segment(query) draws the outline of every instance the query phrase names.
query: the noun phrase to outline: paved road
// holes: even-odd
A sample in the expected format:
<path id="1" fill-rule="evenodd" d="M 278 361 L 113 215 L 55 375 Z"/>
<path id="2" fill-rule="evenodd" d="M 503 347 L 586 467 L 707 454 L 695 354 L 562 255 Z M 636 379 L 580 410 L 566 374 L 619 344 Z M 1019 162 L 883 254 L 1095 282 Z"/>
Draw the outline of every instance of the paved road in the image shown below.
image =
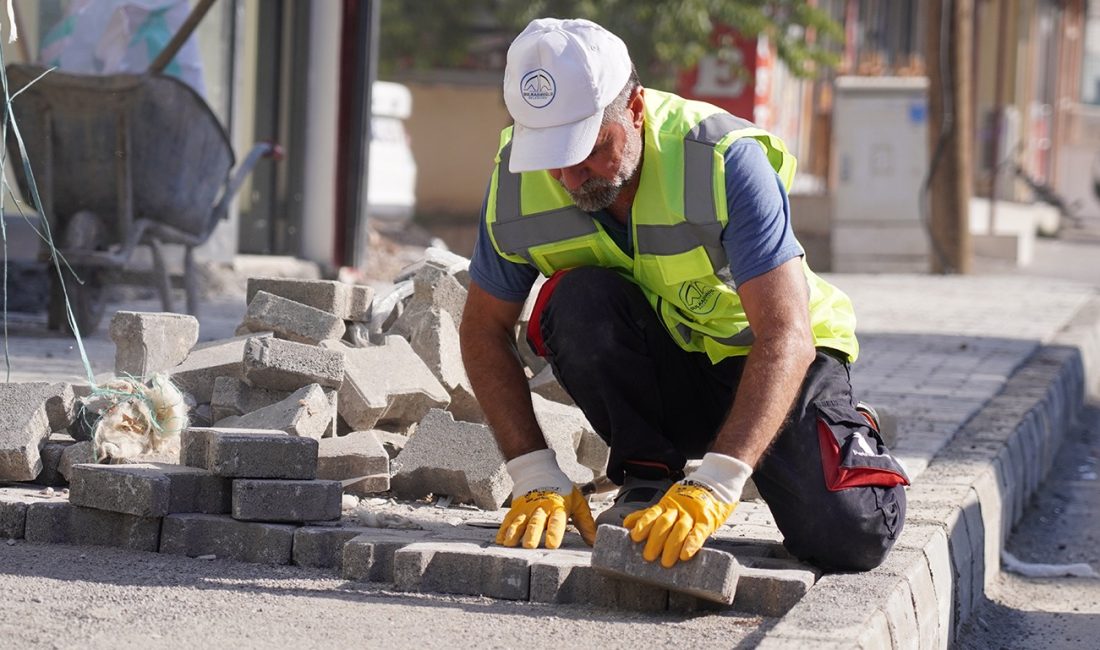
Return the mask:
<path id="1" fill-rule="evenodd" d="M 975 612 L 958 642 L 958 648 L 969 650 L 1009 648 L 1094 649 L 1100 644 L 1100 579 L 1062 577 L 1038 579 L 1003 573 L 987 593 L 987 599 Z M 1086 413 L 1079 426 L 1067 437 L 1049 477 L 1006 545 L 1009 552 L 1024 562 L 1061 564 L 1085 562 L 1100 571 L 1100 438 L 1100 408 L 1093 406 Z"/>

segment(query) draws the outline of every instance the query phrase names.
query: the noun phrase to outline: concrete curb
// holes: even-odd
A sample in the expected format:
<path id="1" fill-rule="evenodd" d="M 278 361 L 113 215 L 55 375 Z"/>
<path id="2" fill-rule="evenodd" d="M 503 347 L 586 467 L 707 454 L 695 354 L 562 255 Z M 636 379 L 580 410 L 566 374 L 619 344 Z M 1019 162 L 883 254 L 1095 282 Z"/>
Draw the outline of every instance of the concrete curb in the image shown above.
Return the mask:
<path id="1" fill-rule="evenodd" d="M 833 574 L 824 576 L 762 639 L 759 648 L 951 648 L 957 633 L 1000 572 L 1000 555 L 1005 539 L 1050 468 L 1064 435 L 1090 395 L 1096 396 L 1100 377 L 1100 299 L 1092 298 L 1056 334 L 1013 373 L 1001 391 L 964 425 L 908 490 L 907 526 L 884 565 L 864 574 Z"/>

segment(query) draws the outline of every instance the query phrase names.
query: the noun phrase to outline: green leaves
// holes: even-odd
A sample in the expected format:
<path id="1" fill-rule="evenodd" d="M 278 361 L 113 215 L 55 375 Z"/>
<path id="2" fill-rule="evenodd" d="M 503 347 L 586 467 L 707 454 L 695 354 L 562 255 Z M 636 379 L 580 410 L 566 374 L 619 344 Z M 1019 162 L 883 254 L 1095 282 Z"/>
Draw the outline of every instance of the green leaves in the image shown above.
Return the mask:
<path id="1" fill-rule="evenodd" d="M 839 62 L 838 50 L 845 32 L 825 11 L 803 0 L 604 0 L 389 0 L 382 4 L 381 61 L 383 76 L 404 71 L 443 68 L 503 69 L 503 54 L 512 38 L 529 22 L 538 17 L 589 18 L 620 36 L 626 42 L 644 85 L 672 87 L 677 71 L 694 66 L 702 56 L 732 47 L 731 39 L 714 39 L 714 28 L 722 24 L 749 38 L 764 34 L 775 47 L 779 57 L 797 77 L 812 77 L 823 67 L 833 67 Z"/>

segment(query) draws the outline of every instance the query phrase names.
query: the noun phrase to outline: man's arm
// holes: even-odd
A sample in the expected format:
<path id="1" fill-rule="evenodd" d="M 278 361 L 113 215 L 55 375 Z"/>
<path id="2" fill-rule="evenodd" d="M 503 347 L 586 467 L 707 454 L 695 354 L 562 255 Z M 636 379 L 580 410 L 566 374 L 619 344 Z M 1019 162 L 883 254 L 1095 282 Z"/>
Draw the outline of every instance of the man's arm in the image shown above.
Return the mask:
<path id="1" fill-rule="evenodd" d="M 548 447 L 535 418 L 527 379 L 515 347 L 514 329 L 524 303 L 510 302 L 496 298 L 478 286 L 476 282 L 471 282 L 460 330 L 461 351 L 467 374 L 479 403 L 493 431 L 500 449 L 506 460 L 511 460 L 521 455 Z"/>
<path id="2" fill-rule="evenodd" d="M 737 289 L 755 337 L 731 410 L 710 451 L 736 458 L 754 467 L 776 436 L 801 386 L 807 370 L 816 356 L 810 323 L 808 289 L 800 258 L 795 258 L 746 282 Z"/>

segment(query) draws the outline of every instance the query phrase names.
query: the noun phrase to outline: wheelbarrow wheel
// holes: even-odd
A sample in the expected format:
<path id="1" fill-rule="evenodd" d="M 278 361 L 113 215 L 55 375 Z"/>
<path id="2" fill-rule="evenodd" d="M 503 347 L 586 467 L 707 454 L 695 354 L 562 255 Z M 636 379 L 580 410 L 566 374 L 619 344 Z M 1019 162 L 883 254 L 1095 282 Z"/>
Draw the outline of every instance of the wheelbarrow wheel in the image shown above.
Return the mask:
<path id="1" fill-rule="evenodd" d="M 66 292 L 76 324 L 82 335 L 92 334 L 96 331 L 102 319 L 106 305 L 103 278 L 105 271 L 95 267 L 71 267 L 75 277 L 62 264 L 62 271 L 65 275 L 64 289 L 55 268 L 51 267 L 50 278 L 50 297 L 48 311 L 48 327 L 72 334 L 72 328 L 66 311 Z M 62 239 L 62 250 L 94 250 L 101 244 L 104 229 L 100 220 L 91 212 L 83 211 L 75 214 L 68 221 Z"/>

